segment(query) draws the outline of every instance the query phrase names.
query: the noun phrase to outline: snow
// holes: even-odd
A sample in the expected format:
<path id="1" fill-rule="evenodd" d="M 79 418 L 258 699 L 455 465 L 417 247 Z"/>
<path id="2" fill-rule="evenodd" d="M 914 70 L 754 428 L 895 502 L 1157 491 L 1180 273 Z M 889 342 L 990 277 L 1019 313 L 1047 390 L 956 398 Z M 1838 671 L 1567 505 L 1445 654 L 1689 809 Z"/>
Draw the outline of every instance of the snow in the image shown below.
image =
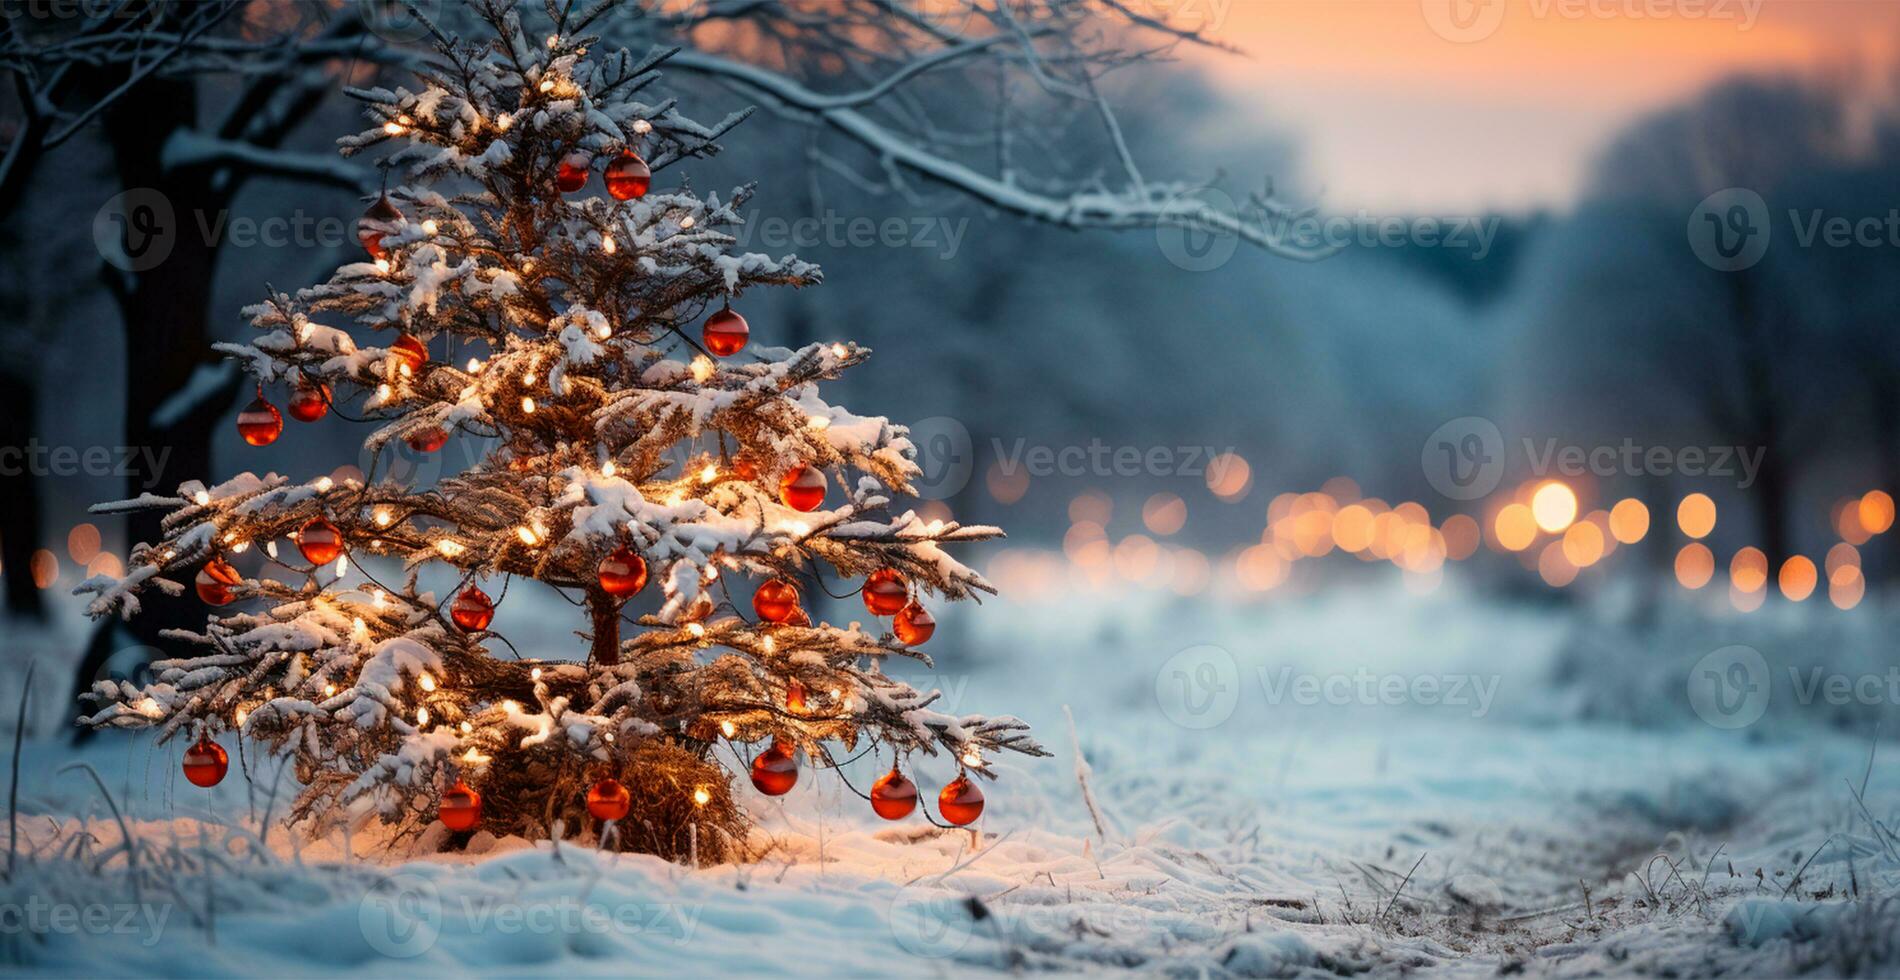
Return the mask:
<path id="1" fill-rule="evenodd" d="M 1575 692 L 1553 679 L 1590 612 L 1529 610 L 1472 598 L 1451 581 L 1431 597 L 1369 586 L 1251 606 L 1114 591 L 945 609 L 934 652 L 943 667 L 905 678 L 944 692 L 932 709 L 954 719 L 964 702 L 1016 712 L 1043 733 L 1057 759 L 994 758 L 980 834 L 878 820 L 835 776 L 805 769 L 793 793 L 772 800 L 739 785 L 765 857 L 696 871 L 589 846 L 478 836 L 468 851 L 436 853 L 437 837 L 394 842 L 371 823 L 308 841 L 285 832 L 281 813 L 295 779 L 232 744 L 233 776 L 209 793 L 176 778 L 179 744 L 115 734 L 76 751 L 45 737 L 24 746 L 20 848 L 34 857 L 9 895 L 66 895 L 139 912 L 124 930 L 95 936 L 46 924 L 24 952 L 29 969 L 45 973 L 191 972 L 206 975 L 349 973 L 356 975 L 947 975 L 1130 968 L 1145 974 L 1235 976 L 1564 974 L 1849 972 L 1894 932 L 1893 914 L 1871 900 L 1900 886 L 1891 832 L 1900 794 L 1884 749 L 1869 773 L 1867 736 L 1808 730 L 1771 739 L 1678 720 L 1642 728 L 1577 716 Z M 1305 674 L 1497 677 L 1492 703 L 1388 702 L 1349 687 L 1339 699 L 1266 693 L 1281 667 Z M 1177 652 L 1202 643 L 1228 650 L 1246 683 L 1230 715 L 1205 728 L 1184 727 L 1157 686 Z M 104 861 L 123 838 L 100 793 L 73 761 L 97 768 L 164 885 L 145 873 L 140 907 L 123 857 Z M 544 624 L 529 645 L 571 644 L 571 612 L 511 594 L 510 611 Z M 954 775 L 953 762 L 919 758 L 907 770 L 927 794 Z M 866 757 L 845 770 L 860 790 L 890 762 Z M 420 774 L 438 760 L 418 741 L 396 762 Z M 390 684 L 428 664 L 389 649 Z M 526 737 L 552 736 L 539 713 L 522 717 Z"/>

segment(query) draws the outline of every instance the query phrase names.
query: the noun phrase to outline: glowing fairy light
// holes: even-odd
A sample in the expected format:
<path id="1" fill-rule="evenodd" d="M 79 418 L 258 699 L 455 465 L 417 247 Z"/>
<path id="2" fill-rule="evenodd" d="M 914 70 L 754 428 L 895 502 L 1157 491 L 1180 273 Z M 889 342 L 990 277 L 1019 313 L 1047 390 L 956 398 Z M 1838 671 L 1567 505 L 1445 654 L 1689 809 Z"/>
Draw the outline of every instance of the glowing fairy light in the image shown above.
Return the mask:
<path id="1" fill-rule="evenodd" d="M 710 359 L 700 354 L 691 362 L 691 372 L 695 380 L 703 383 L 711 378 L 714 372 L 715 368 Z"/>
<path id="2" fill-rule="evenodd" d="M 423 726 L 427 726 L 429 719 L 429 713 L 426 706 L 421 706 L 417 708 L 416 715 L 418 725 Z"/>
<path id="3" fill-rule="evenodd" d="M 816 430 L 822 431 L 828 428 L 830 424 L 830 418 L 822 416 L 813 416 L 808 419 L 809 426 Z"/>
<path id="4" fill-rule="evenodd" d="M 703 787 L 699 787 L 694 790 L 693 798 L 695 805 L 702 807 L 709 803 L 711 798 L 710 793 Z"/>
<path id="5" fill-rule="evenodd" d="M 596 339 L 603 340 L 609 339 L 612 335 L 612 326 L 604 322 L 597 326 L 594 332 Z"/>
<path id="6" fill-rule="evenodd" d="M 768 636 L 763 639 L 762 645 L 765 652 L 769 654 L 775 652 L 776 644 L 774 638 Z"/>
<path id="7" fill-rule="evenodd" d="M 545 94 L 552 91 L 554 87 L 553 79 L 549 78 L 541 81 L 537 87 L 540 92 Z"/>
<path id="8" fill-rule="evenodd" d="M 404 114 L 397 117 L 396 122 L 400 125 L 406 127 L 413 126 L 414 120 L 409 116 Z"/>
<path id="9" fill-rule="evenodd" d="M 452 559 L 458 557 L 466 551 L 465 546 L 456 541 L 448 539 L 440 539 L 435 544 L 436 549 L 443 557 Z"/>
<path id="10" fill-rule="evenodd" d="M 617 250 L 617 246 L 613 237 L 609 234 L 602 236 L 601 243 L 601 248 L 604 253 L 610 255 L 615 254 Z"/>
<path id="11" fill-rule="evenodd" d="M 467 364 L 467 373 L 474 374 L 480 373 L 483 367 L 482 361 L 477 358 L 471 358 Z"/>
<path id="12" fill-rule="evenodd" d="M 558 48 L 559 44 L 559 38 L 558 34 L 551 34 L 546 39 L 546 46 L 551 50 Z"/>
<path id="13" fill-rule="evenodd" d="M 509 129 L 512 124 L 512 114 L 504 113 L 498 116 L 495 122 L 498 129 L 502 131 Z"/>
<path id="14" fill-rule="evenodd" d="M 833 345 L 831 349 L 835 357 L 844 357 L 848 352 L 847 348 L 842 343 L 838 343 Z"/>
<path id="15" fill-rule="evenodd" d="M 392 267 L 388 259 L 384 258 L 377 258 L 374 263 L 379 273 L 388 273 Z"/>
<path id="16" fill-rule="evenodd" d="M 615 464 L 611 459 L 602 464 L 601 470 L 602 476 L 609 477 L 615 476 L 616 468 Z"/>
<path id="17" fill-rule="evenodd" d="M 349 560 L 347 554 L 339 557 L 335 566 L 335 575 L 340 578 L 348 574 L 349 568 Z"/>
<path id="18" fill-rule="evenodd" d="M 418 683 L 422 690 L 426 692 L 432 692 L 436 690 L 437 685 L 432 675 L 425 672 L 419 675 L 418 679 Z"/>
<path id="19" fill-rule="evenodd" d="M 325 697 L 332 697 L 336 694 L 337 688 L 334 683 L 327 683 L 322 690 Z"/>
<path id="20" fill-rule="evenodd" d="M 248 709 L 238 708 L 235 714 L 235 718 L 237 725 L 241 727 L 245 724 L 248 717 Z"/>
<path id="21" fill-rule="evenodd" d="M 225 544 L 230 544 L 238 540 L 238 532 L 234 531 L 226 533 L 222 539 Z"/>
<path id="22" fill-rule="evenodd" d="M 539 540 L 532 529 L 524 525 L 522 526 L 517 526 L 516 531 L 517 536 L 522 543 L 529 546 L 533 546 L 538 544 Z"/>
<path id="23" fill-rule="evenodd" d="M 193 498 L 195 503 L 199 506 L 204 506 L 210 503 L 210 498 L 208 492 L 200 490 L 195 493 Z"/>
<path id="24" fill-rule="evenodd" d="M 687 629 L 688 633 L 695 638 L 703 638 L 706 632 L 705 627 L 701 624 L 696 622 L 687 625 Z"/>
<path id="25" fill-rule="evenodd" d="M 631 125 L 635 133 L 644 135 L 652 130 L 652 125 L 647 119 L 638 119 Z"/>
<path id="26" fill-rule="evenodd" d="M 266 543 L 265 549 L 268 556 L 274 560 L 278 557 L 278 553 L 275 540 L 271 540 Z"/>
<path id="27" fill-rule="evenodd" d="M 315 487 L 320 492 L 327 492 L 333 488 L 334 483 L 331 477 L 324 476 L 315 481 Z"/>
<path id="28" fill-rule="evenodd" d="M 538 681 L 541 679 L 543 671 L 540 667 L 533 667 L 530 673 L 531 681 Z"/>
<path id="29" fill-rule="evenodd" d="M 972 767 L 980 767 L 982 763 L 982 758 L 977 748 L 971 747 L 963 753 L 961 760 L 965 766 Z"/>
<path id="30" fill-rule="evenodd" d="M 467 721 L 462 721 L 459 726 L 459 730 L 464 734 L 472 733 L 472 724 Z"/>
<path id="31" fill-rule="evenodd" d="M 523 412 L 530 415 L 536 411 L 536 404 L 534 400 L 531 396 L 524 396 L 521 400 L 521 407 Z"/>
<path id="32" fill-rule="evenodd" d="M 375 401 L 378 403 L 386 403 L 393 397 L 393 389 L 390 385 L 385 383 L 378 386 L 375 395 Z"/>
<path id="33" fill-rule="evenodd" d="M 403 128 L 400 124 L 392 120 L 384 124 L 383 129 L 386 134 L 392 136 L 397 136 L 402 134 Z"/>
<path id="34" fill-rule="evenodd" d="M 394 519 L 393 511 L 387 507 L 378 507 L 373 512 L 373 521 L 380 527 L 388 527 L 393 523 Z"/>
<path id="35" fill-rule="evenodd" d="M 730 720 L 721 722 L 721 730 L 723 735 L 730 740 L 736 733 L 736 728 Z"/>
<path id="36" fill-rule="evenodd" d="M 504 714 L 511 715 L 520 712 L 520 704 L 510 699 L 501 702 L 500 707 Z"/>
<path id="37" fill-rule="evenodd" d="M 247 550 L 250 542 L 241 540 L 230 547 L 230 551 L 235 554 L 240 554 Z"/>
<path id="38" fill-rule="evenodd" d="M 422 225 L 423 231 L 427 234 L 433 236 L 437 234 L 439 227 L 437 222 L 433 219 L 426 219 Z"/>
<path id="39" fill-rule="evenodd" d="M 709 464 L 702 469 L 700 476 L 701 482 L 709 484 L 715 481 L 718 475 L 717 465 Z"/>

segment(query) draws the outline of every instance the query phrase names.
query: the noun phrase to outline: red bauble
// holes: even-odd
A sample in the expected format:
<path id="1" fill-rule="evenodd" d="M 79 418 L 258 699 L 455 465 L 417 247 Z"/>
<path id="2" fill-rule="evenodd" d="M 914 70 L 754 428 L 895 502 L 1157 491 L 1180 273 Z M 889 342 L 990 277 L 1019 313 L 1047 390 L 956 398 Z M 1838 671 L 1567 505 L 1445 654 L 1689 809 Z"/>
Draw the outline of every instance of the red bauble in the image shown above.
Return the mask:
<path id="1" fill-rule="evenodd" d="M 571 193 L 581 190 L 586 184 L 592 159 L 585 153 L 576 151 L 569 154 L 560 161 L 555 178 L 558 190 L 563 193 Z"/>
<path id="2" fill-rule="evenodd" d="M 919 794 L 916 785 L 909 779 L 901 774 L 894 764 L 890 772 L 876 781 L 871 789 L 870 800 L 874 811 L 885 820 L 899 820 L 913 812 L 917 804 Z"/>
<path id="3" fill-rule="evenodd" d="M 873 616 L 886 616 L 898 614 L 910 602 L 907 586 L 901 575 L 893 569 L 883 568 L 872 573 L 866 580 L 861 592 L 866 607 Z"/>
<path id="4" fill-rule="evenodd" d="M 389 355 L 395 358 L 408 368 L 411 374 L 417 373 L 429 359 L 426 345 L 419 339 L 413 335 L 405 332 L 399 335 L 389 348 Z"/>
<path id="5" fill-rule="evenodd" d="M 301 422 L 314 422 L 324 417 L 330 409 L 331 390 L 328 385 L 321 383 L 301 382 L 292 389 L 287 404 L 287 410 L 291 416 Z"/>
<path id="6" fill-rule="evenodd" d="M 478 632 L 486 629 L 493 619 L 495 608 L 489 596 L 476 586 L 470 585 L 461 591 L 451 603 L 450 610 L 452 620 L 463 630 L 469 632 Z"/>
<path id="7" fill-rule="evenodd" d="M 651 182 L 651 171 L 646 161 L 629 149 L 608 164 L 604 171 L 604 181 L 609 194 L 618 200 L 624 201 L 642 197 L 647 193 Z"/>
<path id="8" fill-rule="evenodd" d="M 754 611 L 762 620 L 777 624 L 783 624 L 789 620 L 793 612 L 799 608 L 799 598 L 797 590 L 791 583 L 781 579 L 773 579 L 760 586 L 753 596 Z"/>
<path id="9" fill-rule="evenodd" d="M 929 640 L 934 633 L 936 623 L 930 613 L 915 601 L 911 601 L 900 610 L 893 624 L 894 632 L 899 642 L 909 646 L 919 645 Z"/>
<path id="10" fill-rule="evenodd" d="M 797 782 L 798 770 L 791 748 L 781 741 L 775 740 L 772 746 L 758 755 L 752 765 L 750 775 L 752 783 L 759 792 L 769 796 L 783 795 L 792 789 Z"/>
<path id="11" fill-rule="evenodd" d="M 944 787 L 939 796 L 939 810 L 945 821 L 958 826 L 964 826 L 976 821 L 983 811 L 985 803 L 983 793 L 965 774 L 960 774 L 955 780 Z"/>
<path id="12" fill-rule="evenodd" d="M 702 337 L 707 350 L 718 356 L 725 357 L 738 353 L 746 345 L 749 335 L 749 326 L 743 317 L 727 307 L 709 317 L 703 327 Z"/>
<path id="13" fill-rule="evenodd" d="M 372 223 L 393 224 L 401 220 L 403 215 L 384 194 L 362 215 L 357 224 L 357 233 L 359 242 L 373 259 L 383 259 L 386 253 L 381 244 L 384 232 L 370 225 Z"/>
<path id="14" fill-rule="evenodd" d="M 414 433 L 405 438 L 406 445 L 417 451 L 426 453 L 438 450 L 445 444 L 449 433 L 444 429 L 438 427 L 424 430 Z"/>
<path id="15" fill-rule="evenodd" d="M 450 831 L 465 832 L 473 829 L 480 823 L 482 808 L 481 796 L 464 782 L 459 781 L 442 795 L 437 817 Z"/>
<path id="16" fill-rule="evenodd" d="M 788 713 L 803 714 L 807 709 L 807 690 L 802 682 L 795 679 L 788 682 L 786 697 L 786 705 Z"/>
<path id="17" fill-rule="evenodd" d="M 644 588 L 649 575 L 645 559 L 624 545 L 617 548 L 600 561 L 597 570 L 600 587 L 611 596 L 622 599 L 635 595 Z"/>
<path id="18" fill-rule="evenodd" d="M 195 587 L 200 600 L 211 606 L 222 606 L 230 603 L 234 597 L 232 593 L 233 588 L 242 583 L 242 578 L 235 568 L 221 558 L 214 557 L 204 565 L 196 576 Z"/>
<path id="19" fill-rule="evenodd" d="M 322 517 L 316 517 L 306 523 L 298 533 L 297 545 L 304 558 L 313 565 L 320 566 L 335 560 L 343 549 L 343 536 L 338 528 Z"/>
<path id="20" fill-rule="evenodd" d="M 587 807 L 590 814 L 596 818 L 605 821 L 622 819 L 629 812 L 631 800 L 630 792 L 623 784 L 612 778 L 604 778 L 596 782 L 590 789 L 587 798 Z"/>
<path id="21" fill-rule="evenodd" d="M 190 782 L 201 787 L 209 787 L 220 783 L 228 771 L 228 753 L 206 734 L 201 736 L 184 754 L 182 766 L 183 773 Z"/>
<path id="22" fill-rule="evenodd" d="M 282 432 L 283 421 L 278 409 L 260 395 L 245 407 L 236 418 L 237 429 L 244 440 L 252 446 L 265 446 L 274 442 Z"/>
<path id="23" fill-rule="evenodd" d="M 781 480 L 780 488 L 781 500 L 787 506 L 797 511 L 808 512 L 815 510 L 823 503 L 828 487 L 828 480 L 820 469 L 803 464 L 797 464 L 785 473 Z"/>

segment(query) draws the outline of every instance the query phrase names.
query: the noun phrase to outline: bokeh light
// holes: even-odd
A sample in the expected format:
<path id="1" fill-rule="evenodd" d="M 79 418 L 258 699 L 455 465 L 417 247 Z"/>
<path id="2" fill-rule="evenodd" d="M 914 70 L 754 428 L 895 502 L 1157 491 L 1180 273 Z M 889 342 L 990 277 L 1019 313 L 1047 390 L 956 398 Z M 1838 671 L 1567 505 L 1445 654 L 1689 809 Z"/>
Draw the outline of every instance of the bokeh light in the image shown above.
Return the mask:
<path id="1" fill-rule="evenodd" d="M 80 523 L 68 533 L 67 544 L 68 553 L 74 562 L 85 565 L 98 555 L 101 545 L 101 537 L 98 528 L 90 523 Z"/>
<path id="2" fill-rule="evenodd" d="M 1500 510 L 1495 521 L 1495 535 L 1500 545 L 1510 551 L 1522 551 L 1529 547 L 1536 537 L 1538 526 L 1530 507 L 1520 503 L 1512 503 Z"/>
<path id="3" fill-rule="evenodd" d="M 1555 481 L 1547 481 L 1538 487 L 1531 498 L 1531 509 L 1537 526 L 1545 532 L 1554 534 L 1565 530 L 1576 519 L 1578 504 L 1575 493 L 1565 484 Z"/>
<path id="4" fill-rule="evenodd" d="M 1229 452 L 1217 455 L 1209 461 L 1206 471 L 1206 483 L 1210 492 L 1223 501 L 1235 502 L 1244 498 L 1252 487 L 1251 469 L 1246 460 L 1237 454 Z"/>
<path id="5" fill-rule="evenodd" d="M 1158 492 L 1149 497 L 1144 504 L 1142 512 L 1143 525 L 1151 532 L 1164 537 L 1177 533 L 1185 524 L 1187 517 L 1187 509 L 1185 501 L 1177 495 L 1169 492 Z"/>
<path id="6" fill-rule="evenodd" d="M 1760 549 L 1750 546 L 1741 549 L 1732 557 L 1729 570 L 1731 582 L 1735 589 L 1745 592 L 1751 593 L 1761 590 L 1766 583 L 1768 574 L 1768 562 L 1766 556 Z"/>
<path id="7" fill-rule="evenodd" d="M 1694 542 L 1684 546 L 1678 553 L 1675 560 L 1675 572 L 1678 582 L 1684 587 L 1690 589 L 1699 589 L 1707 585 L 1712 579 L 1715 568 L 1714 555 L 1708 547 L 1698 542 Z"/>
<path id="8" fill-rule="evenodd" d="M 1712 532 L 1717 520 L 1716 504 L 1707 495 L 1700 493 L 1693 493 L 1684 497 L 1679 504 L 1677 511 L 1677 520 L 1682 533 L 1691 538 L 1698 539 L 1705 537 Z"/>
<path id="9" fill-rule="evenodd" d="M 1610 512 L 1610 529 L 1615 540 L 1623 544 L 1633 544 L 1643 539 L 1647 533 L 1650 523 L 1650 515 L 1647 506 L 1635 498 L 1625 498 L 1614 505 Z"/>
<path id="10" fill-rule="evenodd" d="M 1596 563 L 1604 554 L 1604 536 L 1595 524 L 1586 521 L 1571 524 L 1565 532 L 1561 541 L 1564 557 L 1577 568 L 1586 568 Z"/>
<path id="11" fill-rule="evenodd" d="M 1872 490 L 1863 495 L 1858 504 L 1858 514 L 1861 526 L 1871 534 L 1883 534 L 1892 527 L 1895 516 L 1895 505 L 1892 497 L 1883 490 Z"/>
<path id="12" fill-rule="evenodd" d="M 1783 595 L 1790 600 L 1799 602 L 1806 599 L 1813 593 L 1818 581 L 1816 568 L 1813 562 L 1805 556 L 1796 555 L 1786 560 L 1782 565 L 1778 575 L 1778 585 Z"/>

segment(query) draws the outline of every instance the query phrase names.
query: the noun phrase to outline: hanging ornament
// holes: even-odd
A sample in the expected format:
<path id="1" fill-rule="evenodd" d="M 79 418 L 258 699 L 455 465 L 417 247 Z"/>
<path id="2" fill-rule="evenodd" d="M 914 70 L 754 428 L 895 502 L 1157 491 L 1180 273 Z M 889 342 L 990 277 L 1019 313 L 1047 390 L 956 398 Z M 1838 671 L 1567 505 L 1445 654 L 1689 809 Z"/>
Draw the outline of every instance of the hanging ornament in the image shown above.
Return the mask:
<path id="1" fill-rule="evenodd" d="M 929 640 L 934 633 L 936 623 L 930 613 L 915 601 L 911 601 L 900 610 L 893 624 L 893 629 L 898 641 L 908 646 L 919 645 Z"/>
<path id="2" fill-rule="evenodd" d="M 343 550 L 343 536 L 337 527 L 322 517 L 315 517 L 300 528 L 297 538 L 298 549 L 311 565 L 322 566 L 334 561 Z"/>
<path id="3" fill-rule="evenodd" d="M 402 214 L 385 194 L 381 196 L 362 216 L 357 223 L 357 233 L 359 242 L 373 259 L 379 260 L 385 258 L 386 252 L 381 243 L 385 233 L 380 229 L 373 227 L 373 223 L 392 224 L 402 220 Z"/>
<path id="4" fill-rule="evenodd" d="M 242 578 L 235 568 L 223 559 L 214 557 L 202 567 L 196 577 L 195 586 L 199 598 L 208 605 L 221 606 L 228 604 L 233 600 L 233 588 L 242 583 Z"/>
<path id="5" fill-rule="evenodd" d="M 902 577 L 895 569 L 883 568 L 872 573 L 866 580 L 861 592 L 866 608 L 875 616 L 895 615 L 909 603 L 908 587 Z"/>
<path id="6" fill-rule="evenodd" d="M 776 738 L 771 747 L 760 753 L 753 762 L 750 773 L 751 782 L 759 792 L 769 796 L 780 796 L 792 789 L 797 782 L 798 770 L 791 748 Z"/>
<path id="7" fill-rule="evenodd" d="M 485 630 L 492 621 L 495 609 L 493 602 L 485 592 L 471 584 L 459 593 L 450 605 L 451 618 L 463 631 L 478 632 Z"/>
<path id="8" fill-rule="evenodd" d="M 749 335 L 749 327 L 744 317 L 727 307 L 709 317 L 703 327 L 702 337 L 707 350 L 720 357 L 727 357 L 737 353 L 746 345 Z"/>
<path id="9" fill-rule="evenodd" d="M 238 414 L 236 424 L 241 437 L 250 445 L 260 447 L 273 443 L 283 431 L 283 420 L 275 406 L 262 397 L 261 393 Z"/>
<path id="10" fill-rule="evenodd" d="M 645 586 L 648 576 L 647 564 L 643 558 L 623 544 L 601 560 L 597 569 L 599 584 L 603 591 L 618 599 L 623 599 L 639 593 Z"/>
<path id="11" fill-rule="evenodd" d="M 225 749 L 206 734 L 201 734 L 200 738 L 185 751 L 182 764 L 183 773 L 190 782 L 201 787 L 210 787 L 220 783 L 228 771 L 228 755 Z"/>
<path id="12" fill-rule="evenodd" d="M 828 486 L 828 480 L 820 469 L 803 464 L 797 464 L 785 473 L 781 480 L 780 488 L 781 500 L 787 506 L 797 511 L 808 512 L 816 510 L 823 502 Z"/>
<path id="13" fill-rule="evenodd" d="M 480 822 L 482 810 L 481 795 L 459 779 L 456 784 L 443 794 L 438 811 L 438 818 L 450 831 L 463 832 L 474 829 Z"/>
<path id="14" fill-rule="evenodd" d="M 587 806 L 589 813 L 596 818 L 605 821 L 618 820 L 624 818 L 629 811 L 631 802 L 631 792 L 620 782 L 612 778 L 603 778 L 593 784 L 588 793 Z"/>
<path id="15" fill-rule="evenodd" d="M 419 452 L 428 453 L 439 450 L 446 442 L 448 435 L 447 431 L 439 427 L 434 427 L 413 433 L 405 438 L 405 442 L 410 448 Z"/>
<path id="16" fill-rule="evenodd" d="M 804 714 L 807 710 L 807 689 L 801 681 L 794 679 L 788 683 L 786 697 L 786 705 L 788 713 L 797 714 Z"/>
<path id="17" fill-rule="evenodd" d="M 891 771 L 876 781 L 871 789 L 870 800 L 874 811 L 882 818 L 895 821 L 908 816 L 916 807 L 919 795 L 916 784 L 900 773 L 894 761 Z"/>
<path id="18" fill-rule="evenodd" d="M 773 579 L 760 586 L 753 596 L 754 611 L 762 620 L 776 624 L 782 624 L 789 620 L 793 612 L 799 608 L 799 596 L 793 584 L 782 579 Z"/>
<path id="19" fill-rule="evenodd" d="M 330 410 L 331 388 L 326 384 L 306 380 L 299 383 L 292 389 L 287 402 L 287 410 L 291 416 L 301 422 L 314 422 L 324 417 Z"/>
<path id="20" fill-rule="evenodd" d="M 958 777 L 942 789 L 939 796 L 939 810 L 945 821 L 958 826 L 964 826 L 976 821 L 983 811 L 985 803 L 983 793 L 965 774 L 960 772 Z"/>
<path id="21" fill-rule="evenodd" d="M 394 341 L 389 349 L 389 354 L 407 367 L 410 374 L 418 373 L 429 358 L 427 347 L 421 340 L 405 331 Z"/>
<path id="22" fill-rule="evenodd" d="M 604 181 L 609 194 L 617 200 L 623 201 L 643 197 L 648 191 L 651 181 L 651 171 L 646 161 L 631 150 L 627 150 L 608 164 L 604 171 Z"/>
<path id="23" fill-rule="evenodd" d="M 556 181 L 557 187 L 561 193 L 573 193 L 582 189 L 586 185 L 592 158 L 587 154 L 578 150 L 570 153 L 561 160 L 557 168 Z"/>
<path id="24" fill-rule="evenodd" d="M 812 622 L 802 606 L 794 609 L 791 615 L 782 625 L 798 627 L 810 627 Z"/>

